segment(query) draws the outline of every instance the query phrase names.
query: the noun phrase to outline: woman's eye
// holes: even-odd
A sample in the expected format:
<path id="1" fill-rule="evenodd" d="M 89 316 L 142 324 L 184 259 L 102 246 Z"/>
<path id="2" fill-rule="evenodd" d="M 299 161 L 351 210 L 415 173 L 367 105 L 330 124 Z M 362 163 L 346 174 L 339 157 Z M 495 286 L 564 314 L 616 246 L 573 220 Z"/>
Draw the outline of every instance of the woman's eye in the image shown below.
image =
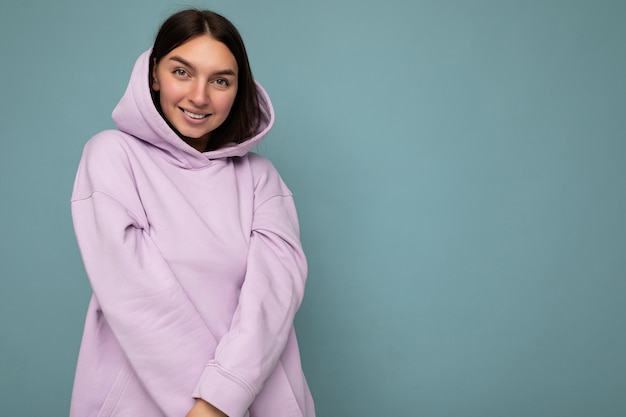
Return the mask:
<path id="1" fill-rule="evenodd" d="M 179 68 L 173 71 L 174 74 L 180 76 L 186 76 L 187 74 L 188 73 L 184 70 Z"/>
<path id="2" fill-rule="evenodd" d="M 218 79 L 214 81 L 216 84 L 223 87 L 227 87 L 229 84 L 228 80 L 224 79 Z"/>

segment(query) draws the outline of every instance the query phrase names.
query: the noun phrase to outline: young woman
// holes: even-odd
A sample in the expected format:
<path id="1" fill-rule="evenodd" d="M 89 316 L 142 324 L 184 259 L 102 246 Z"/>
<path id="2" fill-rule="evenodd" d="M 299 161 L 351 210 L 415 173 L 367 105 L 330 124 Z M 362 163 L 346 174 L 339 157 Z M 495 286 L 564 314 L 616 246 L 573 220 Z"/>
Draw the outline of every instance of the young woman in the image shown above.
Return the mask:
<path id="1" fill-rule="evenodd" d="M 291 193 L 269 161 L 249 151 L 269 132 L 275 116 L 267 93 L 253 79 L 243 42 L 235 27 L 223 17 L 210 11 L 186 10 L 167 18 L 157 36 L 153 47 L 137 59 L 127 90 L 112 114 L 118 130 L 105 131 L 93 137 L 86 146 L 79 166 L 72 197 L 72 214 L 79 247 L 93 289 L 80 350 L 71 405 L 71 417 L 215 417 L 314 417 L 313 403 L 301 366 L 292 320 L 303 298 L 307 268 L 299 237 L 299 226 Z"/>

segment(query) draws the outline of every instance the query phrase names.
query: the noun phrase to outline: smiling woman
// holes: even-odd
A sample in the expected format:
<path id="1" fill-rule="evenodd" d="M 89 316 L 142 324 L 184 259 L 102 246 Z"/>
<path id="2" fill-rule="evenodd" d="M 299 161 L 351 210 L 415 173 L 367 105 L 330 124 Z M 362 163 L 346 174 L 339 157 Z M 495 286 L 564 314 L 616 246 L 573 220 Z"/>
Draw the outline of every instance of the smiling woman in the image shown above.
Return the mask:
<path id="1" fill-rule="evenodd" d="M 150 71 L 153 100 L 159 110 L 163 113 L 159 84 L 155 70 L 164 59 L 173 75 L 178 75 L 180 80 L 185 80 L 185 75 L 190 76 L 198 82 L 198 77 L 207 77 L 203 81 L 218 84 L 232 81 L 235 92 L 235 97 L 226 119 L 221 123 L 217 123 L 205 150 L 215 150 L 227 143 L 239 143 L 257 129 L 260 116 L 257 90 L 250 67 L 244 43 L 235 27 L 226 19 L 213 12 L 188 10 L 175 14 L 165 21 L 156 37 L 150 57 Z M 174 120 L 169 120 L 170 115 L 164 114 L 166 120 L 172 125 Z M 185 92 L 194 93 L 207 90 L 198 90 L 190 91 L 188 86 Z M 203 96 L 202 101 L 208 99 Z M 200 111 L 200 115 L 207 114 Z"/>
<path id="2" fill-rule="evenodd" d="M 237 93 L 237 63 L 234 56 L 226 46 L 209 35 L 199 35 L 173 50 L 154 65 L 152 87 L 155 92 L 159 92 L 159 105 L 164 116 L 169 122 L 183 137 L 186 142 L 200 151 L 205 151 L 212 132 L 224 122 L 230 113 Z"/>
<path id="3" fill-rule="evenodd" d="M 136 416 L 167 417 L 315 417 L 313 402 L 302 369 L 292 320 L 302 301 L 308 265 L 300 243 L 298 220 L 292 194 L 269 161 L 249 151 L 266 136 L 274 121 L 274 112 L 267 93 L 253 79 L 241 37 L 229 20 L 209 11 L 187 10 L 171 16 L 163 25 L 152 49 L 139 56 L 126 91 L 112 115 L 118 129 L 96 134 L 85 147 L 72 194 L 72 215 L 77 239 L 93 292 L 88 311 L 77 367 L 71 406 L 71 417 Z"/>

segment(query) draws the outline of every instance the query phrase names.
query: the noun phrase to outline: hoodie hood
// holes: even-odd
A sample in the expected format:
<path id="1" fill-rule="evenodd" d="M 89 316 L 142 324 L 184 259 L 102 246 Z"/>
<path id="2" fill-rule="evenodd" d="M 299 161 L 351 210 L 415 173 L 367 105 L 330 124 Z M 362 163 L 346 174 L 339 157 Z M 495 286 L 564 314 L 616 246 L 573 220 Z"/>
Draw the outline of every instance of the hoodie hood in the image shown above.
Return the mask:
<path id="1" fill-rule="evenodd" d="M 205 152 L 199 152 L 182 140 L 163 118 L 152 101 L 148 74 L 151 49 L 144 52 L 136 61 L 126 91 L 112 113 L 112 117 L 118 129 L 139 139 L 149 143 L 165 152 L 176 166 L 191 168 L 199 168 L 209 165 L 215 159 L 244 156 L 264 138 L 271 128 L 274 122 L 274 110 L 268 95 L 261 85 L 256 82 L 261 119 L 256 132 L 241 143 L 228 145 L 213 151 Z"/>

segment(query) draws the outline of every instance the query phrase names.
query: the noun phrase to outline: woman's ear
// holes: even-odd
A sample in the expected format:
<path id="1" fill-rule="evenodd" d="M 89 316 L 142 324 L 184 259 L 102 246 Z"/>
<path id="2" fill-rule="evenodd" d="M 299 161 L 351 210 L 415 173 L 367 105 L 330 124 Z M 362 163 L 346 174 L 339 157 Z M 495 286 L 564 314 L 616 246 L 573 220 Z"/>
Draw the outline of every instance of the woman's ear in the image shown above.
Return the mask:
<path id="1" fill-rule="evenodd" d="M 157 67 L 158 65 L 156 61 L 156 57 L 153 60 L 152 72 L 151 77 L 152 75 L 152 83 L 151 83 L 153 91 L 159 91 L 160 87 L 157 76 Z"/>

